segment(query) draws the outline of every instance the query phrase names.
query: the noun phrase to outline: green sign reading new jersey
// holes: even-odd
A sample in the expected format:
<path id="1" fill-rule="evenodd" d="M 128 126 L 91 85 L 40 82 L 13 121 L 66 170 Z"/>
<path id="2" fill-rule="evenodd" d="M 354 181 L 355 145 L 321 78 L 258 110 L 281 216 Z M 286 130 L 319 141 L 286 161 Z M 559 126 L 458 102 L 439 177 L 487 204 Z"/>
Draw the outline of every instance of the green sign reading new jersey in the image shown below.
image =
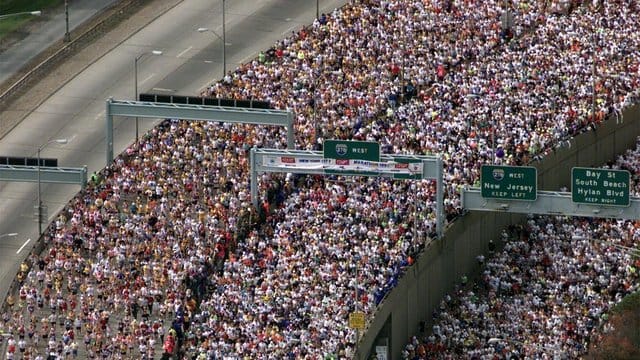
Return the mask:
<path id="1" fill-rule="evenodd" d="M 499 166 L 492 165 L 483 165 L 481 168 L 481 195 L 485 198 L 493 198 L 511 200 L 522 200 L 535 201 L 537 198 L 537 169 L 533 167 Z"/>
<path id="2" fill-rule="evenodd" d="M 600 169 L 573 167 L 572 172 L 571 189 L 573 202 L 596 205 L 630 206 L 630 173 L 625 170 Z"/>
<path id="3" fill-rule="evenodd" d="M 370 175 L 376 173 L 373 169 L 377 166 L 380 159 L 380 147 L 379 143 L 375 142 L 340 140 L 325 140 L 323 148 L 323 158 L 330 161 L 326 166 L 325 173 L 333 174 L 356 175 Z"/>

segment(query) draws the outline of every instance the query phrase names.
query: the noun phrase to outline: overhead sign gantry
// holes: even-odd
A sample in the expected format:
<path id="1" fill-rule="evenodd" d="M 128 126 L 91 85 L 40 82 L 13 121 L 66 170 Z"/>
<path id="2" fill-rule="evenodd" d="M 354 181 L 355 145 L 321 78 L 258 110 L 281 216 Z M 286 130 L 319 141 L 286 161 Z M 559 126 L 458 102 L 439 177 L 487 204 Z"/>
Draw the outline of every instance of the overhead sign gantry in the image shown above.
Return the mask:
<path id="1" fill-rule="evenodd" d="M 23 182 L 29 182 L 36 183 L 39 181 L 43 183 L 72 184 L 80 185 L 83 189 L 87 184 L 88 175 L 86 166 L 80 167 L 46 167 L 15 165 L 0 165 L 0 181 Z"/>
<path id="2" fill-rule="evenodd" d="M 109 166 L 113 161 L 113 116 L 145 117 L 150 118 L 192 120 L 235 123 L 282 126 L 287 127 L 287 148 L 294 149 L 294 141 L 293 112 L 286 110 L 260 109 L 252 108 L 232 107 L 189 104 L 152 102 L 117 100 L 111 98 L 106 101 L 106 162 Z"/>
<path id="3" fill-rule="evenodd" d="M 532 184 L 536 183 L 537 172 L 528 170 L 524 167 L 500 167 L 486 165 L 481 168 L 481 189 L 468 187 L 461 190 L 461 199 L 462 207 L 467 210 L 496 211 L 515 213 L 593 217 L 627 219 L 640 219 L 640 198 L 630 198 L 630 173 L 625 170 L 620 170 L 593 168 L 581 168 L 577 167 L 572 169 L 571 192 L 536 191 L 535 199 L 530 194 Z M 503 196 L 507 189 L 513 188 L 524 191 L 527 195 L 507 196 Z M 521 182 L 512 182 L 506 174 L 523 174 L 515 176 Z M 503 168 L 507 169 L 504 173 L 496 175 L 494 171 Z M 487 195 L 487 189 L 494 193 Z M 527 197 L 532 200 L 524 201 Z"/>
<path id="4" fill-rule="evenodd" d="M 442 159 L 435 156 L 413 155 L 395 155 L 379 154 L 379 161 L 364 160 L 355 156 L 348 156 L 349 150 L 342 155 L 325 157 L 327 153 L 318 151 L 266 149 L 260 148 L 252 148 L 250 153 L 251 191 L 251 198 L 254 206 L 258 207 L 258 173 L 270 172 L 304 174 L 358 176 L 381 177 L 388 177 L 396 179 L 435 179 L 437 183 L 436 204 L 436 230 L 438 237 L 442 236 L 444 223 L 443 186 Z M 348 149 L 372 149 L 371 145 L 361 146 L 360 142 L 347 143 Z M 326 140 L 324 146 L 342 146 L 344 141 L 336 141 Z M 342 154 L 344 149 L 333 149 Z"/>

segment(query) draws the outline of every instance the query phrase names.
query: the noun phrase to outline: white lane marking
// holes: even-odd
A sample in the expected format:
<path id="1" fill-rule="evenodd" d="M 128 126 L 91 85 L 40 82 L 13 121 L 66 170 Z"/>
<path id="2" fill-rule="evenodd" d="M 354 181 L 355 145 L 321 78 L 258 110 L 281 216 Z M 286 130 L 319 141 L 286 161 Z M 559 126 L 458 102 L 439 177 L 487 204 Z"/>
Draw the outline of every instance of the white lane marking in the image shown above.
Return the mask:
<path id="1" fill-rule="evenodd" d="M 193 48 L 193 46 L 189 46 L 189 47 L 184 50 L 185 51 L 180 52 L 177 56 L 177 58 L 180 58 L 181 57 Z"/>
<path id="2" fill-rule="evenodd" d="M 151 89 L 154 91 L 169 92 L 174 92 L 178 91 L 174 89 L 162 88 L 155 87 Z"/>
<path id="3" fill-rule="evenodd" d="M 295 24 L 297 25 L 294 25 L 288 28 L 288 29 L 283 32 L 282 31 L 282 35 L 288 35 L 299 25 Z"/>
<path id="4" fill-rule="evenodd" d="M 213 61 L 211 60 L 204 60 L 204 63 L 213 63 Z"/>
<path id="5" fill-rule="evenodd" d="M 94 120 L 97 120 L 104 117 L 106 111 L 104 110 L 103 110 L 95 116 Z"/>
<path id="6" fill-rule="evenodd" d="M 201 90 L 205 90 L 209 89 L 209 87 L 221 80 L 219 78 L 215 78 L 207 82 L 200 87 Z"/>
<path id="7" fill-rule="evenodd" d="M 138 85 L 140 85 L 144 83 L 149 80 L 155 76 L 155 73 L 150 74 L 147 78 L 146 78 L 139 82 Z"/>
<path id="8" fill-rule="evenodd" d="M 19 254 L 24 248 L 31 240 L 29 237 L 25 242 L 16 252 L 16 254 Z"/>
<path id="9" fill-rule="evenodd" d="M 238 63 L 242 64 L 245 64 L 255 59 L 257 59 L 257 54 L 253 53 L 251 54 L 250 54 L 244 58 Z"/>

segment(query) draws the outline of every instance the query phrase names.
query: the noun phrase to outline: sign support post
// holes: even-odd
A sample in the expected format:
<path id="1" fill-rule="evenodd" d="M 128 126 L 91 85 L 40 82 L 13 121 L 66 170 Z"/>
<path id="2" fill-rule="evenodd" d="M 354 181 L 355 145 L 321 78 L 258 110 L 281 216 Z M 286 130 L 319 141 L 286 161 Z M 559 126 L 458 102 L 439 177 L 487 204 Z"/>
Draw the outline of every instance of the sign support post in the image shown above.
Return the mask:
<path id="1" fill-rule="evenodd" d="M 258 199 L 257 182 L 256 159 L 255 147 L 250 150 L 250 192 L 251 200 L 256 210 L 258 209 Z"/>

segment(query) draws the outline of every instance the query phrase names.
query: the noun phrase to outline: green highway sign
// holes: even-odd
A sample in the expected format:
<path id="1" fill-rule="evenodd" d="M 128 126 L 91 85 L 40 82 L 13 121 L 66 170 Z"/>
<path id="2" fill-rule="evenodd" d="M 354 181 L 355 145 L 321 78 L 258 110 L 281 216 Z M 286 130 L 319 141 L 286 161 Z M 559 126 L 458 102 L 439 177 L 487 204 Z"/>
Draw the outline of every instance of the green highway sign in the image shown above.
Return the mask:
<path id="1" fill-rule="evenodd" d="M 378 174 L 375 170 L 380 160 L 380 146 L 378 142 L 355 141 L 343 140 L 325 140 L 323 148 L 323 156 L 325 160 L 329 160 L 329 163 L 324 163 L 331 168 L 325 169 L 325 173 L 330 174 L 355 175 L 369 175 Z"/>
<path id="2" fill-rule="evenodd" d="M 571 189 L 573 202 L 594 205 L 625 206 L 630 206 L 630 173 L 625 170 L 618 170 L 591 168 L 572 167 Z"/>
<path id="3" fill-rule="evenodd" d="M 323 150 L 323 155 L 325 159 L 334 159 L 365 160 L 379 162 L 380 160 L 380 146 L 378 142 L 355 141 L 341 140 L 325 140 Z"/>
<path id="4" fill-rule="evenodd" d="M 496 165 L 483 165 L 481 168 L 481 196 L 485 198 L 493 198 L 509 200 L 520 200 L 535 201 L 537 198 L 537 169 L 533 167 L 501 166 Z"/>

